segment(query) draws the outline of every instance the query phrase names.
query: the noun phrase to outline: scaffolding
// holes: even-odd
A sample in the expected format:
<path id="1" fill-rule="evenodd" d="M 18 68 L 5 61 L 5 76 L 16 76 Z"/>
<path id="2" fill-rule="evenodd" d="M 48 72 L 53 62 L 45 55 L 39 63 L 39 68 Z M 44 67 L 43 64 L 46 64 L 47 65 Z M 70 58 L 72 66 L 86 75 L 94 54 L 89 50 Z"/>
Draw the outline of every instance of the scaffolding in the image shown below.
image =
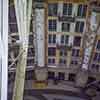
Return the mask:
<path id="1" fill-rule="evenodd" d="M 27 63 L 26 64 L 27 59 L 28 43 L 29 37 L 30 27 L 30 23 L 32 8 L 32 0 L 26 1 L 28 0 L 14 0 L 15 5 L 15 9 L 17 21 L 18 27 L 19 38 L 20 42 L 19 41 L 20 45 L 20 49 L 19 51 L 21 55 L 20 56 L 18 60 L 16 71 L 16 74 L 14 87 L 13 96 L 13 100 L 23 100 L 24 84 L 25 79 L 25 75 Z"/>

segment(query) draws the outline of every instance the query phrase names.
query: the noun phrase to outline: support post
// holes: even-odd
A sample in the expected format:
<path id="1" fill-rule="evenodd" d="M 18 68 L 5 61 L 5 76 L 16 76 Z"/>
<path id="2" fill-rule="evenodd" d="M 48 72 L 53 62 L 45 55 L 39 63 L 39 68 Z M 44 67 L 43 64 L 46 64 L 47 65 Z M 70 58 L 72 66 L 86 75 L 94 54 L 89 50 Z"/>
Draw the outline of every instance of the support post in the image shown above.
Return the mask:
<path id="1" fill-rule="evenodd" d="M 8 0 L 0 0 L 0 100 L 7 100 L 7 84 L 8 76 L 7 78 L 8 74 Z"/>
<path id="2" fill-rule="evenodd" d="M 20 51 L 18 52 L 22 53 L 19 58 L 18 61 L 16 70 L 16 74 L 14 87 L 13 96 L 13 100 L 23 100 L 24 87 L 25 75 L 26 68 L 27 64 L 27 59 L 28 43 L 29 34 L 30 30 L 29 31 L 30 27 L 30 22 L 32 7 L 32 0 L 14 0 L 15 4 L 16 15 L 18 27 L 19 36 L 20 40 Z"/>

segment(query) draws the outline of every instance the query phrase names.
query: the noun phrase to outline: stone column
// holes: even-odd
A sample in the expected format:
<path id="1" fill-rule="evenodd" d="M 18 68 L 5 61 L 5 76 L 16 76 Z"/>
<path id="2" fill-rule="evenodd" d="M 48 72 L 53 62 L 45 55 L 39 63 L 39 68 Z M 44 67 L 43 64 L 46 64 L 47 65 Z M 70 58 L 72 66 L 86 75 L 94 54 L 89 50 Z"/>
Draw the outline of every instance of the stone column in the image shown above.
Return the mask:
<path id="1" fill-rule="evenodd" d="M 35 50 L 36 54 L 37 58 L 36 56 L 37 66 L 42 67 L 44 67 L 45 61 L 45 31 L 44 27 L 45 29 L 44 23 L 45 25 L 45 18 L 44 20 L 45 16 L 45 9 L 43 7 L 41 8 L 38 7 L 43 5 L 41 4 L 38 5 L 38 3 L 35 9 L 35 30 L 36 38 L 35 36 L 36 40 L 36 50 L 35 48 L 36 52 Z"/>

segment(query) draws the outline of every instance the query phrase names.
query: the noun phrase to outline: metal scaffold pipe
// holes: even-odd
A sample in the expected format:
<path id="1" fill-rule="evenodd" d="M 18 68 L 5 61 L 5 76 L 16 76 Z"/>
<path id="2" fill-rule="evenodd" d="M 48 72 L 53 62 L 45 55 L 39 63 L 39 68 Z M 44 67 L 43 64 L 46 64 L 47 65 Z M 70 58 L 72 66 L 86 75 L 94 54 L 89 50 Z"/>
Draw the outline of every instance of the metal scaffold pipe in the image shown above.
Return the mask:
<path id="1" fill-rule="evenodd" d="M 32 10 L 32 0 L 14 0 L 15 8 L 16 16 L 17 20 L 18 28 L 19 37 L 21 42 L 20 43 L 20 51 L 19 51 L 20 53 L 23 52 L 20 56 L 18 60 L 16 71 L 16 74 L 14 87 L 13 96 L 13 100 L 23 100 L 24 87 L 25 75 L 25 74 L 27 63 L 26 64 L 27 60 L 28 42 L 29 35 L 30 29 L 29 31 L 30 27 L 30 22 Z"/>

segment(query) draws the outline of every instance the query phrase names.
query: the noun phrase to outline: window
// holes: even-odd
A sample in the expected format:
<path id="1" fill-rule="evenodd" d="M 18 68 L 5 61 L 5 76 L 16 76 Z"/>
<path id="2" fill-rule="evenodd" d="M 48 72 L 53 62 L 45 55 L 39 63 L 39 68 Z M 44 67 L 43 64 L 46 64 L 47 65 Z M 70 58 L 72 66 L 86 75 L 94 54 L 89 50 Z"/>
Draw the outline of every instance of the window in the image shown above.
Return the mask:
<path id="1" fill-rule="evenodd" d="M 67 51 L 64 49 L 60 49 L 60 56 L 67 56 Z"/>
<path id="2" fill-rule="evenodd" d="M 91 69 L 91 70 L 96 71 L 98 72 L 99 70 L 100 65 L 96 64 L 92 64 Z"/>
<path id="3" fill-rule="evenodd" d="M 27 56 L 30 57 L 34 57 L 35 56 L 35 52 L 34 48 L 28 48 L 28 51 Z"/>
<path id="4" fill-rule="evenodd" d="M 70 3 L 68 4 L 64 4 L 63 7 L 63 15 L 67 15 L 71 16 L 72 14 L 72 4 Z"/>
<path id="5" fill-rule="evenodd" d="M 56 41 L 56 35 L 54 34 L 49 34 L 48 39 L 48 43 L 50 44 L 54 43 L 55 45 Z"/>
<path id="6" fill-rule="evenodd" d="M 49 58 L 48 60 L 48 64 L 55 64 L 55 59 L 53 58 Z"/>
<path id="7" fill-rule="evenodd" d="M 71 81 L 75 81 L 76 75 L 72 73 L 69 73 L 69 77 L 68 80 Z"/>
<path id="8" fill-rule="evenodd" d="M 69 36 L 67 35 L 62 35 L 61 38 L 61 44 L 65 44 L 63 45 L 68 44 L 68 40 Z"/>
<path id="9" fill-rule="evenodd" d="M 63 42 L 65 42 L 64 38 L 65 38 L 63 34 L 61 37 L 61 44 L 66 44 Z"/>
<path id="10" fill-rule="evenodd" d="M 25 76 L 25 80 L 34 80 L 35 79 L 34 75 L 35 77 L 35 74 L 33 70 L 29 70 L 31 71 L 26 71 Z"/>
<path id="11" fill-rule="evenodd" d="M 60 80 L 64 80 L 65 78 L 65 73 L 61 72 L 59 72 L 58 75 L 58 79 Z"/>
<path id="12" fill-rule="evenodd" d="M 70 30 L 70 24 L 68 23 L 62 23 L 62 31 L 65 32 L 69 32 Z"/>
<path id="13" fill-rule="evenodd" d="M 85 5 L 80 4 L 78 7 L 78 9 L 77 16 L 81 17 L 85 17 L 86 15 L 87 10 L 87 6 Z"/>
<path id="14" fill-rule="evenodd" d="M 48 50 L 48 56 L 56 56 L 56 48 L 52 47 L 49 47 Z"/>
<path id="15" fill-rule="evenodd" d="M 48 73 L 48 79 L 54 79 L 55 77 L 55 73 L 50 71 Z"/>
<path id="16" fill-rule="evenodd" d="M 81 37 L 77 36 L 75 38 L 74 36 L 74 41 L 73 46 L 75 46 L 79 47 L 81 43 Z"/>
<path id="17" fill-rule="evenodd" d="M 66 65 L 66 59 L 62 58 L 60 58 L 59 63 L 61 65 Z"/>
<path id="18" fill-rule="evenodd" d="M 49 20 L 48 25 L 49 23 L 49 31 L 56 31 L 57 27 L 57 21 L 55 20 Z"/>
<path id="19" fill-rule="evenodd" d="M 95 53 L 94 58 L 93 60 L 99 62 L 100 62 L 100 53 Z"/>
<path id="20" fill-rule="evenodd" d="M 72 60 L 71 63 L 73 65 L 78 65 L 78 61 Z"/>
<path id="21" fill-rule="evenodd" d="M 84 22 L 80 21 L 77 21 L 76 24 L 75 28 L 75 32 L 77 32 L 82 33 L 84 29 Z"/>
<path id="22" fill-rule="evenodd" d="M 27 62 L 27 66 L 33 66 L 34 64 L 34 59 L 28 59 Z"/>
<path id="23" fill-rule="evenodd" d="M 96 49 L 97 48 L 99 51 L 100 49 L 100 40 L 98 40 L 97 45 Z"/>
<path id="24" fill-rule="evenodd" d="M 77 57 L 79 57 L 79 54 L 80 50 L 78 49 L 72 49 L 72 56 Z"/>
<path id="25" fill-rule="evenodd" d="M 57 9 L 58 7 L 56 3 L 54 4 L 48 4 L 48 16 L 57 16 Z"/>

